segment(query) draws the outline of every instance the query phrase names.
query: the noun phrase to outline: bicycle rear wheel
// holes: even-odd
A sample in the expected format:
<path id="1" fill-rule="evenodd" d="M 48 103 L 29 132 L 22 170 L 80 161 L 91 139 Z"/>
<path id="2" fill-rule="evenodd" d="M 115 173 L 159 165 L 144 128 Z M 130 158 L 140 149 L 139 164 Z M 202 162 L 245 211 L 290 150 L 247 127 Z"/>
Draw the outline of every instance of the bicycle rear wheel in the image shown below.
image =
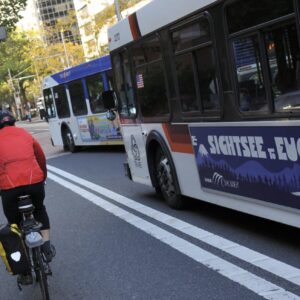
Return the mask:
<path id="1" fill-rule="evenodd" d="M 33 248 L 32 251 L 34 266 L 34 270 L 36 275 L 36 279 L 40 286 L 41 291 L 43 300 L 50 300 L 49 293 L 48 289 L 47 276 L 45 272 L 44 264 L 42 258 L 41 251 L 40 247 L 36 247 L 38 248 Z"/>

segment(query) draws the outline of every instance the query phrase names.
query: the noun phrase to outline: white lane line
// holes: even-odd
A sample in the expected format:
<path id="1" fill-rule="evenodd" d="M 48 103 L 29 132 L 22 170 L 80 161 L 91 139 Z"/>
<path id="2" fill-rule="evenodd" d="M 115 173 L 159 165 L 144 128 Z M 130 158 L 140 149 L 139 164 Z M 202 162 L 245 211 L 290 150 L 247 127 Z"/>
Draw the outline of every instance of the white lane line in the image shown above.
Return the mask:
<path id="1" fill-rule="evenodd" d="M 47 160 L 60 157 L 62 156 L 69 155 L 72 153 L 70 152 L 62 152 L 64 153 L 53 154 L 55 155 L 49 154 L 49 156 L 46 156 L 46 158 Z"/>
<path id="2" fill-rule="evenodd" d="M 226 239 L 176 218 L 153 209 L 107 189 L 69 173 L 55 167 L 48 165 L 48 169 L 77 183 L 83 185 L 83 186 L 101 194 L 117 202 L 141 213 L 173 228 L 181 232 L 223 251 L 240 259 L 287 280 L 297 285 L 300 285 L 300 269 L 297 268 L 248 248 L 239 244 Z"/>
<path id="3" fill-rule="evenodd" d="M 189 242 L 149 222 L 144 220 L 125 210 L 82 188 L 49 172 L 48 174 L 48 178 L 86 199 L 123 220 L 173 248 L 214 271 L 252 291 L 266 299 L 275 300 L 296 299 L 300 299 L 300 297 L 272 283 L 249 272 L 217 256 L 212 254 Z"/>

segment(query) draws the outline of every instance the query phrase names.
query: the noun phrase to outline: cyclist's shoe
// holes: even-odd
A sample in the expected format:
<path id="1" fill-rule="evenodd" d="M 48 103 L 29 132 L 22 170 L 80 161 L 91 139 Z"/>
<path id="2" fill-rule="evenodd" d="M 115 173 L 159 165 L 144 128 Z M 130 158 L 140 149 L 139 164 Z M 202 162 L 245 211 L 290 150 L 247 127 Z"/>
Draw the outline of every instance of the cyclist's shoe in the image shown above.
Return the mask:
<path id="1" fill-rule="evenodd" d="M 19 276 L 18 274 L 17 280 L 18 284 L 23 285 L 29 285 L 33 284 L 33 278 L 31 274 L 20 274 Z"/>
<path id="2" fill-rule="evenodd" d="M 51 262 L 56 253 L 55 247 L 49 242 L 51 241 L 46 241 L 41 247 L 43 254 L 44 257 L 47 263 Z"/>

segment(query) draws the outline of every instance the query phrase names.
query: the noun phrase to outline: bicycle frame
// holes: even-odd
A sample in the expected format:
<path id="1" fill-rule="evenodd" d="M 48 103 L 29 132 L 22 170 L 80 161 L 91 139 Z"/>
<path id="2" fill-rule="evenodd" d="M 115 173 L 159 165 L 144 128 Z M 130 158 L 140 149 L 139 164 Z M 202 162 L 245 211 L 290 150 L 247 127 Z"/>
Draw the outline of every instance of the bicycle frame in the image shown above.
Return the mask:
<path id="1" fill-rule="evenodd" d="M 41 290 L 43 300 L 49 300 L 49 294 L 48 289 L 47 276 L 51 276 L 52 274 L 49 264 L 43 257 L 41 247 L 44 242 L 42 236 L 40 232 L 42 224 L 36 221 L 33 215 L 34 207 L 31 200 L 30 195 L 18 197 L 18 207 L 20 212 L 22 216 L 22 220 L 20 225 L 20 229 L 27 249 L 28 256 L 30 261 L 31 269 L 31 274 L 35 276 L 35 281 L 39 283 Z M 18 281 L 18 286 L 20 290 L 22 289 Z"/>

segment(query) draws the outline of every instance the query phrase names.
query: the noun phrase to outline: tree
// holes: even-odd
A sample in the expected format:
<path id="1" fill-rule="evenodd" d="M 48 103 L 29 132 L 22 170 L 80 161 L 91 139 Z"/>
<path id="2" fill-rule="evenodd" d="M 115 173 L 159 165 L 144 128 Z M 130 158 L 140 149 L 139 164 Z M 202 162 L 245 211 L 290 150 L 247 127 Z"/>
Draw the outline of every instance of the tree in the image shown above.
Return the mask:
<path id="1" fill-rule="evenodd" d="M 15 32 L 11 32 L 5 42 L 0 43 L 0 55 L 1 59 L 0 70 L 0 82 L 2 83 L 0 86 L 0 95 L 2 95 L 0 99 L 0 105 L 4 103 L 10 104 L 14 98 L 13 97 L 13 92 L 14 90 L 24 96 L 25 94 L 25 89 L 23 88 L 22 81 L 17 80 L 16 77 L 23 77 L 28 76 L 32 74 L 30 68 L 31 63 L 30 60 L 30 47 L 29 42 L 24 34 L 19 33 Z M 13 82 L 10 82 L 9 77 L 9 71 L 14 78 Z M 4 94 L 7 94 L 7 89 L 8 85 L 10 88 L 8 95 L 9 99 L 7 97 L 3 97 Z M 13 83 L 14 89 L 11 88 Z"/>
<path id="2" fill-rule="evenodd" d="M 90 26 L 85 26 L 85 30 L 87 34 L 92 34 L 95 36 L 95 40 L 98 40 L 100 35 L 102 31 L 103 30 L 107 31 L 107 27 L 115 23 L 116 21 L 116 13 L 115 4 L 110 4 L 112 5 L 108 5 L 102 10 L 94 16 L 94 20 L 88 25 Z M 142 1 L 143 0 L 118 0 L 119 2 L 121 12 L 122 11 L 131 7 Z M 100 56 L 107 55 L 109 52 L 107 45 L 104 45 L 98 49 L 98 53 Z M 97 48 L 97 42 L 95 41 L 94 45 L 93 46 Z M 93 49 L 90 50 L 93 51 Z"/>
<path id="3" fill-rule="evenodd" d="M 22 18 L 20 14 L 20 11 L 24 10 L 26 6 L 27 0 L 2 0 L 0 3 L 0 26 L 4 26 L 5 27 L 7 31 L 12 31 L 15 27 L 16 23 Z"/>
<path id="4" fill-rule="evenodd" d="M 84 62 L 84 57 L 81 45 L 66 42 L 66 52 L 62 43 L 58 43 L 54 45 L 45 46 L 42 41 L 38 38 L 38 34 L 34 32 L 25 32 L 21 33 L 15 32 L 11 32 L 6 41 L 0 44 L 0 55 L 1 59 L 0 70 L 0 82 L 7 83 L 4 85 L 0 85 L 0 105 L 4 103 L 10 103 L 13 98 L 13 90 L 10 83 L 8 73 L 8 69 L 10 70 L 14 85 L 16 90 L 20 89 L 22 108 L 28 101 L 34 103 L 35 99 L 41 95 L 41 91 L 42 81 L 45 76 L 61 71 L 68 67 L 66 55 L 69 63 L 73 66 Z M 1 97 L 1 96 L 7 94 L 7 97 Z M 10 87 L 9 94 L 7 87 Z"/>

